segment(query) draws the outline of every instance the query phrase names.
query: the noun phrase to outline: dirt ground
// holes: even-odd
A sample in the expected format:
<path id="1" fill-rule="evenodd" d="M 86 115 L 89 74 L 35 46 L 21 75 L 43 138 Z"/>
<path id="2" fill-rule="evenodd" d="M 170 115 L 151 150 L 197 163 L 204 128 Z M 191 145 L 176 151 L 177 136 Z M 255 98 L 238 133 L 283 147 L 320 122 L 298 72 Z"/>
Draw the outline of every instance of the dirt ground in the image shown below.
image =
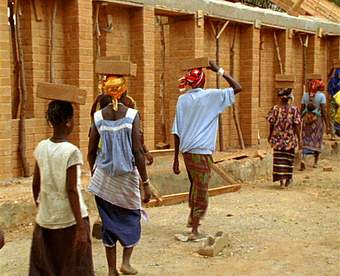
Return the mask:
<path id="1" fill-rule="evenodd" d="M 321 160 L 319 168 L 315 169 L 309 168 L 305 173 L 297 172 L 293 186 L 283 191 L 268 180 L 259 181 L 243 186 L 240 192 L 222 195 L 211 198 L 208 213 L 201 228 L 205 233 L 212 234 L 220 230 L 230 234 L 230 243 L 219 256 L 212 258 L 201 257 L 196 252 L 201 243 L 184 243 L 175 240 L 174 234 L 186 232 L 187 204 L 147 209 L 150 220 L 143 225 L 142 240 L 135 250 L 132 261 L 134 265 L 139 271 L 139 275 L 215 275 L 340 275 L 340 182 L 339 159 Z M 18 229 L 6 232 L 7 243 L 0 253 L 0 275 L 27 275 L 32 226 L 23 226 Z M 106 275 L 106 264 L 104 250 L 99 240 L 93 240 L 93 251 L 96 275 Z M 323 166 L 333 165 L 333 172 L 323 172 Z M 119 247 L 119 257 L 122 252 Z"/>

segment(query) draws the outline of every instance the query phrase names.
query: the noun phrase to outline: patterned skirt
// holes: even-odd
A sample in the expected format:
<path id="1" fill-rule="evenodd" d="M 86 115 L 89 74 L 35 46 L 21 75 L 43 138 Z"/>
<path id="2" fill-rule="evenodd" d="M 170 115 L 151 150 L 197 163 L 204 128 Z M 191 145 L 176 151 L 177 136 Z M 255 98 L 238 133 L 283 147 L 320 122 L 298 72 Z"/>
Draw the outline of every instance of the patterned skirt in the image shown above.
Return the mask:
<path id="1" fill-rule="evenodd" d="M 321 117 L 318 117 L 318 119 L 311 123 L 307 123 L 304 119 L 302 129 L 302 143 L 303 153 L 305 154 L 309 154 L 320 153 L 323 141 L 323 121 Z"/>
<path id="2" fill-rule="evenodd" d="M 294 149 L 292 149 L 287 151 L 281 150 L 274 150 L 273 165 L 273 182 L 279 181 L 284 179 L 288 180 L 292 179 L 293 174 L 294 162 L 295 152 L 294 154 Z"/>
<path id="3" fill-rule="evenodd" d="M 184 152 L 183 156 L 188 175 L 191 185 L 190 184 L 189 201 L 189 206 L 191 209 L 190 217 L 201 218 L 205 215 L 208 205 L 208 187 L 209 181 L 211 177 L 211 170 L 212 156 L 208 155 L 185 153 Z"/>

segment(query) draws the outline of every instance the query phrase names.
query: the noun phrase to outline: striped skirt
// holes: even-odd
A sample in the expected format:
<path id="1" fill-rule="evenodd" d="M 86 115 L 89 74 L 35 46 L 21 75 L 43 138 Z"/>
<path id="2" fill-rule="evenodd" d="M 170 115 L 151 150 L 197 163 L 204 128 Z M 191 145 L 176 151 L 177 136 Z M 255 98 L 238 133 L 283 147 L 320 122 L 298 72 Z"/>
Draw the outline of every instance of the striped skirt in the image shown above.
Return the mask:
<path id="1" fill-rule="evenodd" d="M 185 153 L 184 152 L 183 156 L 189 179 L 191 184 L 190 188 L 189 197 L 189 207 L 191 208 L 190 217 L 191 220 L 194 217 L 201 218 L 204 216 L 208 207 L 208 186 L 211 175 L 211 169 L 210 165 L 212 162 L 212 156 L 208 155 Z"/>
<path id="2" fill-rule="evenodd" d="M 273 181 L 275 182 L 281 180 L 288 179 L 286 180 L 292 179 L 294 163 L 294 158 L 295 156 L 294 149 L 292 149 L 287 151 L 281 150 L 274 150 L 273 165 Z"/>

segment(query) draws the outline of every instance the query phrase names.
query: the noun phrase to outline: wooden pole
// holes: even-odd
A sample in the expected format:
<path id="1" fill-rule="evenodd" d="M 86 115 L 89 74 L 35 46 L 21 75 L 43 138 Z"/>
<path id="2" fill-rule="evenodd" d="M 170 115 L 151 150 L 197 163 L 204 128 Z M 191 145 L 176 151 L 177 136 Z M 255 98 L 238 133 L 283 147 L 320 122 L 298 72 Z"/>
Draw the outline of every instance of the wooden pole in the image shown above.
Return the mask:
<path id="1" fill-rule="evenodd" d="M 158 21 L 160 26 L 160 37 L 161 47 L 160 51 L 161 57 L 161 63 L 160 84 L 160 95 L 159 93 L 160 101 L 160 106 L 161 126 L 163 143 L 168 145 L 167 140 L 166 117 L 165 116 L 165 86 L 165 62 L 166 64 L 165 55 L 166 48 L 165 39 L 164 25 L 161 19 L 161 17 L 158 17 Z"/>
<path id="2" fill-rule="evenodd" d="M 9 19 L 11 34 L 12 54 L 13 58 L 14 68 L 13 72 L 14 76 L 14 83 L 13 81 L 14 86 L 12 100 L 13 98 L 12 111 L 12 118 L 18 118 L 19 114 L 20 97 L 19 78 L 19 69 L 18 58 L 18 54 L 15 24 L 15 7 L 13 2 L 9 0 L 9 9 L 10 13 L 9 15 Z"/>
<path id="3" fill-rule="evenodd" d="M 55 78 L 54 61 L 54 28 L 56 15 L 57 9 L 57 0 L 54 0 L 53 5 L 51 8 L 50 26 L 50 32 L 49 47 L 50 49 L 49 62 L 50 71 L 49 80 L 52 84 L 53 83 L 55 82 Z"/>
<path id="4" fill-rule="evenodd" d="M 187 192 L 185 193 L 180 193 L 168 195 L 166 195 L 162 197 L 162 201 L 157 201 L 159 200 L 155 199 L 150 200 L 150 202 L 146 204 L 146 207 L 150 207 L 167 206 L 182 203 L 188 200 L 188 197 L 189 193 Z M 226 193 L 236 192 L 240 190 L 241 188 L 241 184 L 232 184 L 234 185 L 229 185 L 215 188 L 211 188 L 208 190 L 209 196 L 214 196 Z"/>
<path id="5" fill-rule="evenodd" d="M 20 107 L 19 130 L 19 152 L 21 160 L 23 171 L 23 176 L 27 178 L 30 174 L 29 166 L 26 155 L 26 138 L 25 119 L 26 113 L 27 93 L 24 64 L 24 56 L 22 47 L 22 43 L 20 27 L 20 16 L 21 18 L 20 11 L 20 1 L 18 1 L 15 12 L 16 18 L 16 37 L 18 52 L 18 57 L 20 85 L 19 84 L 21 97 L 20 98 Z"/>
<path id="6" fill-rule="evenodd" d="M 232 109 L 233 117 L 239 140 L 240 147 L 241 149 L 245 149 L 245 145 L 243 137 L 242 128 L 241 130 L 239 119 L 237 106 L 234 104 L 233 103 Z M 231 76 L 234 77 L 234 72 L 235 54 L 235 49 L 234 51 L 236 37 L 236 33 L 238 29 L 238 27 L 236 24 L 234 27 L 234 31 L 232 43 L 230 49 L 230 68 Z"/>
<path id="7" fill-rule="evenodd" d="M 279 45 L 276 33 L 274 30 L 274 40 L 276 51 L 277 61 L 278 59 L 280 70 L 280 74 L 284 74 L 284 69 L 281 57 Z"/>

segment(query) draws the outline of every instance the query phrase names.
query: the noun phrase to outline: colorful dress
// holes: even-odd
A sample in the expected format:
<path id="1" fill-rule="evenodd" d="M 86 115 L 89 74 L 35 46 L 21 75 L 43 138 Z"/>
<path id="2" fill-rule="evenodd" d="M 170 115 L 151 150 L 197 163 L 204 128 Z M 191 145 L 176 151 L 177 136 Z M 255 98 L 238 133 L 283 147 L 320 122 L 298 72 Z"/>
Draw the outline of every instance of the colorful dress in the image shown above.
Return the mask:
<path id="1" fill-rule="evenodd" d="M 312 99 L 308 93 L 304 93 L 301 103 L 306 106 L 312 101 L 316 109 L 312 112 L 316 115 L 316 119 L 312 121 L 308 120 L 308 116 L 305 116 L 310 112 L 306 112 L 303 117 L 302 132 L 302 142 L 303 154 L 305 155 L 319 153 L 321 152 L 322 145 L 323 139 L 324 128 L 323 119 L 321 115 L 321 105 L 326 103 L 326 97 L 322 92 L 318 91 Z"/>
<path id="2" fill-rule="evenodd" d="M 336 105 L 336 110 L 334 118 L 334 124 L 335 134 L 338 136 L 340 136 L 340 90 L 334 95 L 333 99 Z"/>
<path id="3" fill-rule="evenodd" d="M 282 106 L 275 105 L 269 113 L 267 117 L 268 122 L 270 123 L 273 129 L 272 134 L 270 138 L 270 142 L 272 146 L 274 151 L 273 168 L 273 182 L 285 179 L 291 179 L 293 172 L 293 165 L 295 153 L 295 149 L 298 145 L 298 138 L 295 134 L 294 127 L 301 125 L 301 116 L 299 111 L 297 107 L 288 105 Z"/>

